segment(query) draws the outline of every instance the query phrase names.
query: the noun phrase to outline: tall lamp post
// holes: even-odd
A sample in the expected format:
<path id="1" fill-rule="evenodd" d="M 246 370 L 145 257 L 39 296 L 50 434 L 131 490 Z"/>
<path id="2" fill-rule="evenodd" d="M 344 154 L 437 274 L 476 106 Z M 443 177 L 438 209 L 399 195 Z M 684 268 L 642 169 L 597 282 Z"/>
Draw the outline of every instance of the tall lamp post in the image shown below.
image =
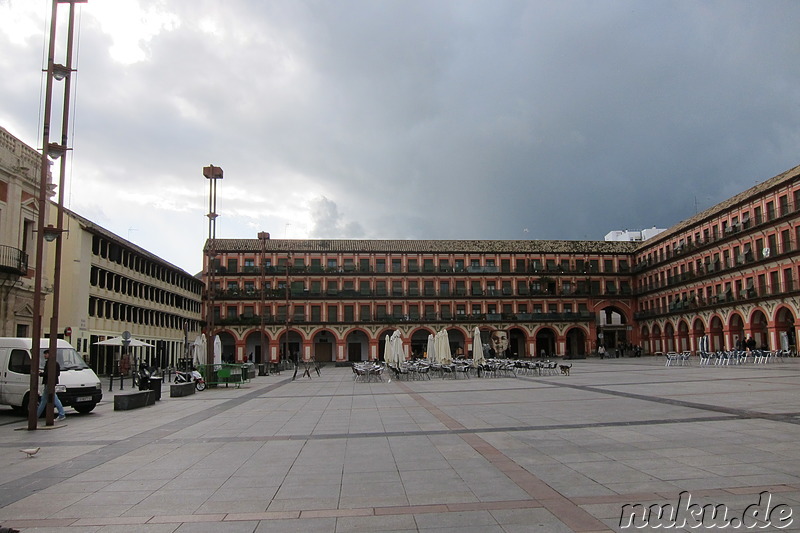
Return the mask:
<path id="1" fill-rule="evenodd" d="M 207 345 L 206 362 L 209 366 L 214 364 L 214 334 L 215 324 L 214 307 L 216 263 L 216 219 L 218 215 L 216 211 L 216 200 L 217 180 L 223 179 L 223 168 L 211 165 L 203 168 L 203 176 L 209 180 L 209 211 L 207 215 L 209 219 L 207 251 L 207 294 L 206 303 Z"/>
<path id="2" fill-rule="evenodd" d="M 258 232 L 258 238 L 261 243 L 261 296 L 260 319 L 260 355 L 261 363 L 266 365 L 267 370 L 269 362 L 266 356 L 265 345 L 265 319 L 266 297 L 265 284 L 266 286 L 266 242 L 270 236 L 268 232 Z"/>
<path id="3" fill-rule="evenodd" d="M 34 278 L 33 314 L 30 382 L 28 406 L 28 430 L 37 429 L 37 406 L 33 392 L 38 390 L 38 382 L 42 329 L 42 299 L 44 241 L 52 242 L 56 239 L 55 261 L 53 281 L 53 313 L 50 320 L 49 349 L 52 356 L 48 364 L 48 380 L 45 393 L 47 398 L 46 425 L 53 425 L 53 402 L 55 387 L 55 372 L 57 356 L 57 342 L 62 245 L 61 237 L 65 230 L 63 220 L 64 185 L 66 170 L 66 155 L 68 137 L 73 45 L 75 3 L 86 3 L 87 0 L 53 0 L 51 13 L 45 95 L 41 168 L 39 183 L 35 272 Z M 48 207 L 49 157 L 61 160 L 58 193 L 57 216 L 57 226 L 45 225 L 46 212 Z M 69 14 L 66 57 L 66 66 L 54 62 L 58 4 L 65 3 L 70 5 Z M 61 143 L 50 143 L 50 126 L 52 111 L 53 79 L 64 82 L 62 107 Z"/>
<path id="4" fill-rule="evenodd" d="M 285 319 L 285 348 L 284 353 L 287 358 L 289 357 L 289 345 L 290 311 L 290 262 L 292 258 L 291 252 L 287 252 L 286 261 L 286 270 L 285 293 L 286 304 Z M 294 359 L 295 367 L 293 378 L 294 381 L 297 373 L 299 362 L 299 353 Z"/>

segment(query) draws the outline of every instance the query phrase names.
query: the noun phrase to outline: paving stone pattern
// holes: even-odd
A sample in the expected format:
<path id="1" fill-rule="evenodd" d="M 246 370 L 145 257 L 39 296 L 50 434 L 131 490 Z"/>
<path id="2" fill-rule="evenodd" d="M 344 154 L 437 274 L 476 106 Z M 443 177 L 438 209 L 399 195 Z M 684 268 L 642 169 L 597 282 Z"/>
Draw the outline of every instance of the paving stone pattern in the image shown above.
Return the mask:
<path id="1" fill-rule="evenodd" d="M 26 531 L 135 532 L 371 532 L 376 531 L 469 532 L 583 532 L 618 531 L 623 504 L 675 504 L 686 490 L 696 503 L 722 505 L 735 517 L 767 491 L 772 494 L 772 505 L 789 506 L 795 523 L 783 529 L 760 522 L 758 531 L 800 531 L 800 358 L 757 366 L 705 367 L 663 367 L 663 358 L 573 361 L 572 375 L 511 377 L 355 383 L 350 368 L 323 367 L 321 375 L 292 381 L 287 373 L 257 378 L 240 388 L 211 388 L 194 395 L 170 399 L 166 393 L 156 405 L 130 411 L 113 411 L 113 393 L 105 392 L 104 400 L 92 414 L 80 415 L 68 408 L 66 422 L 28 432 L 26 421 L 3 407 L 0 414 L 0 525 Z M 42 447 L 37 455 L 29 459 L 20 448 Z"/>

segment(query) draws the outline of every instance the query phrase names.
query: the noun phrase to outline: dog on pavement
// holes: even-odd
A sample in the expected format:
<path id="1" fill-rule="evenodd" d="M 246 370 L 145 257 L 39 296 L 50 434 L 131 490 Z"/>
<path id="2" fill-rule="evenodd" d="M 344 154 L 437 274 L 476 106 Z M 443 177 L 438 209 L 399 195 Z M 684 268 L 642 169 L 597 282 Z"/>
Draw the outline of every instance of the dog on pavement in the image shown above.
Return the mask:
<path id="1" fill-rule="evenodd" d="M 562 375 L 570 376 L 570 370 L 572 366 L 572 364 L 560 364 L 559 367 L 560 370 Z"/>

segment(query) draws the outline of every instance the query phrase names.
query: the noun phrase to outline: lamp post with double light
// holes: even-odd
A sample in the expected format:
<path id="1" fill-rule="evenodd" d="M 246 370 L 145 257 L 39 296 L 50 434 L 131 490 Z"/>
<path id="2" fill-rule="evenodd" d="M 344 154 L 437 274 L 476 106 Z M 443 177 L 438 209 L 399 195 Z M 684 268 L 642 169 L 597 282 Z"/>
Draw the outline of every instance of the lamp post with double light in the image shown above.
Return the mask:
<path id="1" fill-rule="evenodd" d="M 203 168 L 203 176 L 209 180 L 209 210 L 207 217 L 209 218 L 206 266 L 207 277 L 206 306 L 207 345 L 206 364 L 214 365 L 214 340 L 215 318 L 214 309 L 215 283 L 215 276 L 217 268 L 216 259 L 216 219 L 218 215 L 216 211 L 216 201 L 217 181 L 223 178 L 223 168 L 212 165 Z"/>
<path id="2" fill-rule="evenodd" d="M 270 236 L 268 232 L 259 232 L 258 235 L 261 245 L 261 281 L 260 279 L 261 291 L 260 322 L 260 364 L 264 364 L 268 375 L 269 363 L 265 348 L 265 320 L 266 298 L 266 292 L 265 288 L 266 282 L 266 242 Z"/>
<path id="3" fill-rule="evenodd" d="M 41 350 L 43 297 L 42 292 L 44 260 L 44 242 L 56 242 L 53 277 L 52 310 L 49 335 L 49 350 L 52 355 L 48 363 L 48 380 L 44 394 L 47 399 L 46 425 L 53 425 L 53 407 L 57 354 L 58 315 L 59 309 L 62 245 L 62 238 L 64 231 L 64 216 L 63 212 L 69 120 L 73 46 L 75 3 L 86 3 L 88 0 L 53 0 L 51 12 L 43 120 L 43 134 L 41 168 L 39 179 L 38 210 L 34 282 L 30 388 L 28 398 L 28 430 L 37 429 L 37 407 L 34 392 L 38 390 L 39 363 Z M 69 16 L 67 34 L 66 65 L 55 63 L 55 43 L 57 23 L 58 4 L 69 4 Z M 61 143 L 50 142 L 50 124 L 52 116 L 53 80 L 64 82 L 62 107 Z M 50 166 L 49 158 L 60 161 L 56 226 L 50 224 L 44 226 L 48 205 Z"/>

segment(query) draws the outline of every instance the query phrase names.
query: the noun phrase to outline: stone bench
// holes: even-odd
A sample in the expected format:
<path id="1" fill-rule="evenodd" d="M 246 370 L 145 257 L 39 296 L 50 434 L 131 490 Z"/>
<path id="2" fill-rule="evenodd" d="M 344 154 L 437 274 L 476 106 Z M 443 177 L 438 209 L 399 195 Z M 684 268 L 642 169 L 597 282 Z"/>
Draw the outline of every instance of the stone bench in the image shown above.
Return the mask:
<path id="1" fill-rule="evenodd" d="M 194 381 L 189 382 L 179 383 L 174 383 L 170 385 L 170 397 L 181 397 L 190 395 L 196 393 L 196 387 Z"/>
<path id="2" fill-rule="evenodd" d="M 129 410 L 147 406 L 148 405 L 154 405 L 156 400 L 156 395 L 151 390 L 146 390 L 144 391 L 137 391 L 125 393 L 119 393 L 114 396 L 114 410 Z"/>

